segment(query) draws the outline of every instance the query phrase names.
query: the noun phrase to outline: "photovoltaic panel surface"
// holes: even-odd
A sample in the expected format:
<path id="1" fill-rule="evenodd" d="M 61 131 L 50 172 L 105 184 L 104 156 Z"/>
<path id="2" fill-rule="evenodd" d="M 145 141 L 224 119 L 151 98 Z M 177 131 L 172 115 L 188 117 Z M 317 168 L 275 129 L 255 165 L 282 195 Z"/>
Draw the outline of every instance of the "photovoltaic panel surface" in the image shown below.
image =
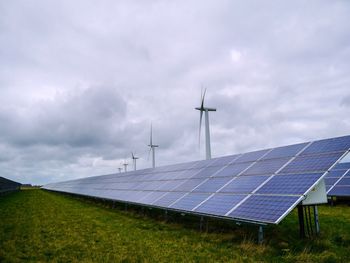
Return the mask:
<path id="1" fill-rule="evenodd" d="M 340 163 L 338 164 L 326 175 L 325 180 L 326 187 L 327 193 L 328 196 L 349 197 L 350 197 L 350 162 L 346 162 L 344 163 Z"/>
<path id="2" fill-rule="evenodd" d="M 310 142 L 222 157 L 209 160 L 198 161 L 116 174 L 92 177 L 45 185 L 44 189 L 109 199 L 124 202 L 184 212 L 216 216 L 220 217 L 257 223 L 278 223 L 299 203 L 303 200 L 316 184 L 320 183 L 331 168 L 332 170 L 326 180 L 327 184 L 331 182 L 335 184 L 332 188 L 328 188 L 329 193 L 338 191 L 342 194 L 346 193 L 349 181 L 346 177 L 346 173 L 340 172 L 340 168 L 345 169 L 344 165 L 340 165 L 338 169 L 332 168 L 350 150 L 350 136 L 345 136 L 325 140 Z"/>

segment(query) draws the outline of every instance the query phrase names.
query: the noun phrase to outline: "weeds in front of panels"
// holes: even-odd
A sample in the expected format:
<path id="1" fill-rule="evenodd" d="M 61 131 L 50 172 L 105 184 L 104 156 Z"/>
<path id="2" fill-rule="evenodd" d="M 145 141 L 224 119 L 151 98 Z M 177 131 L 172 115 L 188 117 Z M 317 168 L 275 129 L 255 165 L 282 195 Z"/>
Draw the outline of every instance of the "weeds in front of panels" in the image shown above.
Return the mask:
<path id="1" fill-rule="evenodd" d="M 0 197 L 0 262 L 44 261 L 81 262 L 238 262 L 344 262 L 350 261 L 350 207 L 345 205 L 333 207 L 323 206 L 319 208 L 321 229 L 321 234 L 318 238 L 301 240 L 298 236 L 298 223 L 295 211 L 277 226 L 268 226 L 265 230 L 265 239 L 262 245 L 256 244 L 257 227 L 249 225 L 238 226 L 231 222 L 213 219 L 205 220 L 202 233 L 198 230 L 200 217 L 169 212 L 165 218 L 164 211 L 156 209 L 151 210 L 129 205 L 126 212 L 124 204 L 114 204 L 110 202 L 96 202 L 96 200 L 77 198 L 39 190 L 26 190 Z"/>

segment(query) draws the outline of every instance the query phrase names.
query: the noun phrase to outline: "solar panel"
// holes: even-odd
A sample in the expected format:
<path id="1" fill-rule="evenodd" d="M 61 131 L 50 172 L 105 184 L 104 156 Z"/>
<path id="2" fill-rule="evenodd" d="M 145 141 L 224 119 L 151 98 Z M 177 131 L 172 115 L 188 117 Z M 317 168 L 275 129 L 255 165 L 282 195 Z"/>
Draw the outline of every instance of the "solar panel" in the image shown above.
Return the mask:
<path id="1" fill-rule="evenodd" d="M 274 173 L 290 160 L 290 158 L 277 158 L 279 159 L 274 159 L 262 160 L 257 162 L 243 173 L 245 175 L 264 174 L 272 174 Z"/>
<path id="2" fill-rule="evenodd" d="M 218 192 L 225 193 L 235 193 L 233 194 L 242 193 L 240 194 L 247 193 L 251 193 L 260 185 L 270 177 L 268 176 L 241 176 L 234 178 L 231 182 Z"/>
<path id="3" fill-rule="evenodd" d="M 259 194 L 280 194 L 301 195 L 307 191 L 316 181 L 322 177 L 323 173 L 311 173 L 309 174 L 297 174 L 279 175 L 275 176 L 260 188 L 257 192 Z"/>
<path id="4" fill-rule="evenodd" d="M 236 205 L 246 197 L 246 195 L 240 195 L 224 194 L 219 193 L 215 194 L 208 200 L 195 209 L 196 213 L 197 212 L 208 214 L 212 214 L 220 216 L 225 216 L 227 212 L 228 213 L 230 209 Z"/>
<path id="5" fill-rule="evenodd" d="M 194 189 L 193 192 L 216 193 L 215 192 L 221 188 L 233 178 L 229 177 L 216 177 L 214 178 L 210 178 Z"/>
<path id="6" fill-rule="evenodd" d="M 326 152 L 347 151 L 349 148 L 350 140 L 350 136 L 343 136 L 345 137 L 341 137 L 328 139 L 316 141 L 314 142 L 301 153 L 301 155 L 309 154 L 313 154 L 317 153 Z"/>
<path id="7" fill-rule="evenodd" d="M 333 187 L 328 193 L 329 196 L 348 197 L 350 196 L 350 186 L 337 186 L 337 185 Z"/>
<path id="8" fill-rule="evenodd" d="M 189 193 L 169 206 L 170 207 L 176 209 L 187 210 L 191 211 L 193 209 L 201 203 L 210 196 L 210 194 L 200 193 Z"/>
<path id="9" fill-rule="evenodd" d="M 284 168 L 282 170 L 280 173 L 301 173 L 315 171 L 322 171 L 324 172 L 331 168 L 334 163 L 345 153 L 343 152 L 336 152 L 334 153 L 330 153 L 314 155 L 300 156 L 296 157 L 293 161 Z"/>
<path id="10" fill-rule="evenodd" d="M 334 166 L 334 168 L 326 175 L 325 180 L 327 195 L 329 196 L 350 197 L 350 162 L 346 162 L 344 163 L 340 163 Z"/>
<path id="11" fill-rule="evenodd" d="M 298 204 L 305 199 L 315 185 L 321 182 L 328 170 L 341 160 L 350 147 L 350 136 L 342 137 L 287 146 L 206 160 L 159 167 L 154 169 L 147 169 L 124 173 L 92 177 L 45 185 L 44 189 L 110 199 L 125 202 L 131 202 L 136 204 L 193 213 L 224 217 L 229 219 L 261 223 L 278 223 Z M 333 169 L 326 180 L 327 188 L 332 193 L 339 189 L 343 195 L 347 192 L 349 180 L 345 178 L 346 174 L 337 169 Z M 343 185 L 329 187 L 328 182 L 338 184 L 341 180 Z M 345 167 L 341 165 L 334 167 Z"/>
<path id="12" fill-rule="evenodd" d="M 307 143 L 300 143 L 302 144 L 288 145 L 290 146 L 279 147 L 275 148 L 264 156 L 263 155 L 262 160 L 267 159 L 279 158 L 286 157 L 292 157 L 296 155 L 309 144 Z"/>
<path id="13" fill-rule="evenodd" d="M 254 220 L 266 222 L 271 223 L 278 223 L 283 215 L 294 205 L 298 203 L 302 197 L 298 196 L 274 196 L 255 195 L 251 196 L 233 211 L 228 215 L 232 217 L 244 219 L 249 220 Z"/>
<path id="14" fill-rule="evenodd" d="M 343 163 L 338 163 L 334 168 L 334 170 L 346 170 L 350 169 L 350 162 L 345 162 Z"/>
<path id="15" fill-rule="evenodd" d="M 167 193 L 153 203 L 151 204 L 162 207 L 167 207 L 185 195 L 185 193 L 183 192 L 169 192 Z"/>

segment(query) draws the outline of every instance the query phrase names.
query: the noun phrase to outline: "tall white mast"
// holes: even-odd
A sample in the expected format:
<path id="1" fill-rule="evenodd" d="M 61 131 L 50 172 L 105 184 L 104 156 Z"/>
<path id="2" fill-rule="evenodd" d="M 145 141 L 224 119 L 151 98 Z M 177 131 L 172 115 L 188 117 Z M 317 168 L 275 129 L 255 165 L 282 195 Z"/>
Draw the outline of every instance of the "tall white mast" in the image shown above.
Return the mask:
<path id="1" fill-rule="evenodd" d="M 152 168 L 155 168 L 155 148 L 159 146 L 154 144 L 153 143 L 153 138 L 152 129 L 152 125 L 151 123 L 150 138 L 150 142 L 148 146 L 150 147 L 150 151 L 152 151 Z"/>
<path id="2" fill-rule="evenodd" d="M 204 100 L 206 92 L 206 89 L 205 89 L 203 94 L 201 94 L 201 105 L 200 107 L 196 107 L 195 109 L 200 111 L 200 115 L 199 134 L 199 142 L 200 140 L 201 129 L 202 121 L 202 117 L 204 111 L 205 113 L 205 129 L 206 155 L 206 159 L 211 159 L 211 149 L 210 138 L 209 119 L 209 111 L 216 111 L 216 108 L 212 108 L 204 107 Z"/>

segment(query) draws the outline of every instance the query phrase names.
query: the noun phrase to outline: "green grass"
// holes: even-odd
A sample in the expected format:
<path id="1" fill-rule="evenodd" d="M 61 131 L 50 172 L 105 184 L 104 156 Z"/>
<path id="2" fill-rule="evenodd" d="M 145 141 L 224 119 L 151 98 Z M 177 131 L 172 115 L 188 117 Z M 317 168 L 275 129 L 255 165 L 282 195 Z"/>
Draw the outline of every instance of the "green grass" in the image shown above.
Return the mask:
<path id="1" fill-rule="evenodd" d="M 202 233 L 198 232 L 198 218 L 188 216 L 182 217 L 177 214 L 173 215 L 170 223 L 164 222 L 156 211 L 152 210 L 152 216 L 144 216 L 135 212 L 126 212 L 120 209 L 110 209 L 101 204 L 35 189 L 25 190 L 0 197 L 0 262 L 126 262 L 350 262 L 350 207 L 345 205 L 333 207 L 323 206 L 319 208 L 321 228 L 321 236 L 311 240 L 300 240 L 298 236 L 298 227 L 297 216 L 295 212 L 290 215 L 278 226 L 271 226 L 266 229 L 265 241 L 263 245 L 256 244 L 257 229 L 245 226 L 238 227 L 231 223 L 213 220 L 209 221 L 209 233 Z"/>

